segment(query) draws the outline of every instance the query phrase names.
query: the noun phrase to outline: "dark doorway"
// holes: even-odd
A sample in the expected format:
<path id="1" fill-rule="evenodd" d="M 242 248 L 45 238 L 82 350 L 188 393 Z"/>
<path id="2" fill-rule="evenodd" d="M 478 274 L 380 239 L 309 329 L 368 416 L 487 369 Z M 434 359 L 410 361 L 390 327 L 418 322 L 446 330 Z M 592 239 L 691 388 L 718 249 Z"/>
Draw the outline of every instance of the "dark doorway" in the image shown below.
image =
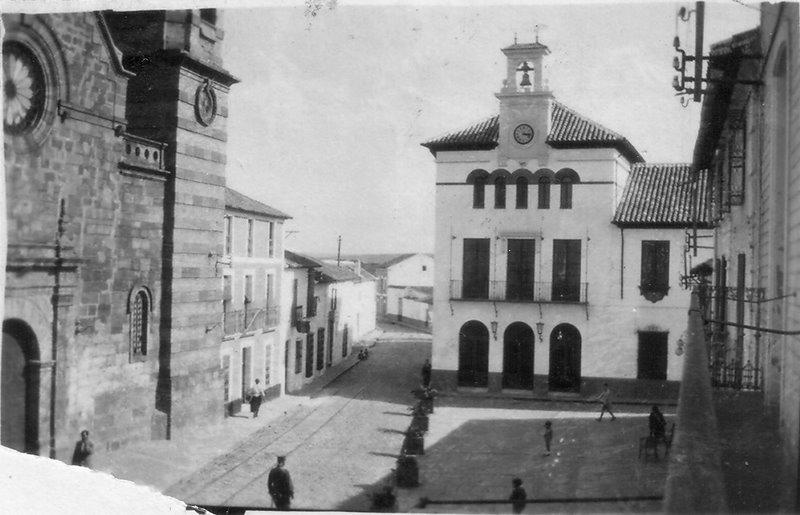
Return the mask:
<path id="1" fill-rule="evenodd" d="M 306 378 L 312 377 L 314 373 L 314 332 L 308 332 L 306 339 L 306 352 L 305 375 Z"/>
<path id="2" fill-rule="evenodd" d="M 6 320 L 3 325 L 2 354 L 0 358 L 2 362 L 2 378 L 0 406 L 0 420 L 2 420 L 0 435 L 0 444 L 18 451 L 34 454 L 39 453 L 39 411 L 40 357 L 37 339 L 29 325 L 20 320 Z"/>
<path id="3" fill-rule="evenodd" d="M 241 375 L 241 398 L 244 399 L 247 397 L 247 393 L 250 388 L 252 380 L 251 375 L 252 365 L 251 367 L 252 357 L 252 349 L 249 347 L 243 347 L 242 350 Z"/>
<path id="4" fill-rule="evenodd" d="M 473 387 L 488 387 L 488 365 L 489 333 L 487 328 L 479 321 L 470 321 L 463 325 L 459 334 L 459 355 L 458 386 Z"/>
<path id="5" fill-rule="evenodd" d="M 549 389 L 555 391 L 579 391 L 580 387 L 581 351 L 581 336 L 579 330 L 570 324 L 560 324 L 552 330 L 550 337 Z"/>
<path id="6" fill-rule="evenodd" d="M 504 336 L 504 359 L 502 383 L 502 388 L 515 389 L 533 389 L 533 381 L 534 338 L 532 329 L 527 324 L 520 322 L 514 322 L 506 330 Z"/>
<path id="7" fill-rule="evenodd" d="M 667 380 L 667 372 L 668 332 L 644 331 L 638 332 L 638 340 L 637 379 L 646 379 Z"/>

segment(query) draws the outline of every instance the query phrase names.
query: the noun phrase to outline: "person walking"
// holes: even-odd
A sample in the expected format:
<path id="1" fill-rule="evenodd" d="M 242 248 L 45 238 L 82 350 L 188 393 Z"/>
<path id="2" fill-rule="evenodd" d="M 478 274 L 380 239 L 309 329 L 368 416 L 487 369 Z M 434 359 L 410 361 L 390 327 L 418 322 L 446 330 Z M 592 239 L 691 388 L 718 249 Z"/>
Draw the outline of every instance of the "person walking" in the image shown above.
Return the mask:
<path id="1" fill-rule="evenodd" d="M 429 359 L 426 359 L 421 371 L 422 380 L 422 384 L 423 388 L 427 388 L 430 386 L 432 373 L 432 366 Z"/>
<path id="2" fill-rule="evenodd" d="M 92 442 L 89 439 L 89 430 L 82 430 L 80 434 L 82 439 L 76 443 L 72 460 L 72 465 L 91 467 L 91 459 L 94 447 Z"/>
<path id="3" fill-rule="evenodd" d="M 551 421 L 546 421 L 544 424 L 544 439 L 546 447 L 546 451 L 545 455 L 550 457 L 551 451 L 551 445 L 553 434 L 552 429 L 552 425 Z"/>
<path id="4" fill-rule="evenodd" d="M 607 383 L 604 383 L 604 389 L 595 399 L 601 402 L 601 409 L 599 417 L 596 421 L 602 421 L 602 418 L 605 412 L 607 412 L 611 415 L 611 419 L 613 422 L 616 418 L 612 411 L 612 405 L 611 401 L 612 397 L 612 393 Z"/>
<path id="5" fill-rule="evenodd" d="M 293 485 L 289 471 L 285 468 L 286 456 L 278 456 L 276 466 L 271 469 L 268 476 L 268 490 L 276 509 L 281 510 L 289 510 L 292 499 L 294 495 Z"/>
<path id="6" fill-rule="evenodd" d="M 250 400 L 250 410 L 253 415 L 253 418 L 257 418 L 262 400 L 264 396 L 265 392 L 263 388 L 260 384 L 260 380 L 255 378 L 255 384 L 250 390 L 249 394 Z"/>
<path id="7" fill-rule="evenodd" d="M 522 486 L 522 481 L 519 477 L 512 480 L 512 491 L 509 498 L 511 502 L 513 513 L 517 514 L 522 512 L 526 505 L 526 501 L 527 497 L 526 492 Z"/>

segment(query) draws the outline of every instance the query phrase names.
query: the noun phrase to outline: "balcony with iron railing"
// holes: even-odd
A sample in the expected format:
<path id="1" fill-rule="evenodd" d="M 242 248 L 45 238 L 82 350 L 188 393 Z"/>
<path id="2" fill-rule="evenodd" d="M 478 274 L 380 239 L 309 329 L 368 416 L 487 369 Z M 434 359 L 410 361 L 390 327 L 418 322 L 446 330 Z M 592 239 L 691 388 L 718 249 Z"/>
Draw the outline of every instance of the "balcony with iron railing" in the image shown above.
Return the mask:
<path id="1" fill-rule="evenodd" d="M 266 308 L 251 308 L 242 310 L 230 311 L 223 311 L 223 324 L 225 336 L 232 336 L 237 334 L 254 332 L 259 330 L 266 331 L 275 328 L 278 324 L 279 314 L 277 305 Z"/>
<path id="2" fill-rule="evenodd" d="M 503 281 L 488 281 L 488 283 L 479 284 L 457 280 L 450 280 L 450 300 L 483 300 L 528 303 L 542 302 L 549 303 L 570 303 L 583 304 L 587 303 L 588 282 L 568 284 L 561 284 L 549 282 L 536 282 L 522 283 Z"/>

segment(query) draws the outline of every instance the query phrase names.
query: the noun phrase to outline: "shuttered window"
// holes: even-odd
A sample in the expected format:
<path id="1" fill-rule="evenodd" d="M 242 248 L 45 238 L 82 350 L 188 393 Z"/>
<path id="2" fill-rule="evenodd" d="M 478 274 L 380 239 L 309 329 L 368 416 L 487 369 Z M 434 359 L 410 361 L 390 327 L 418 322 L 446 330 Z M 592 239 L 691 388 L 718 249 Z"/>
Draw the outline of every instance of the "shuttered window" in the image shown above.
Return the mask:
<path id="1" fill-rule="evenodd" d="M 528 179 L 525 177 L 518 177 L 516 181 L 516 209 L 526 209 L 528 206 Z"/>
<path id="2" fill-rule="evenodd" d="M 580 293 L 581 253 L 581 240 L 553 240 L 553 266 L 552 289 L 552 301 L 580 301 Z"/>
<path id="3" fill-rule="evenodd" d="M 641 274 L 640 291 L 642 295 L 653 302 L 658 301 L 666 295 L 669 289 L 669 241 L 646 240 L 642 241 L 641 252 Z"/>
<path id="4" fill-rule="evenodd" d="M 572 200 L 573 186 L 572 179 L 568 177 L 564 177 L 561 181 L 560 190 L 560 209 L 572 209 Z"/>
<path id="5" fill-rule="evenodd" d="M 486 179 L 483 177 L 476 177 L 473 187 L 473 208 L 484 208 L 485 200 L 485 193 Z"/>
<path id="6" fill-rule="evenodd" d="M 318 328 L 317 335 L 317 344 L 316 369 L 321 371 L 324 367 L 325 363 L 325 328 Z"/>
<path id="7" fill-rule="evenodd" d="M 482 239 L 465 238 L 464 243 L 463 266 L 463 298 L 468 299 L 484 299 L 488 298 L 489 286 L 489 245 L 490 241 L 488 238 Z"/>
<path id="8" fill-rule="evenodd" d="M 535 240 L 531 239 L 508 239 L 507 264 L 506 300 L 533 300 L 534 280 L 534 272 Z"/>
<path id="9" fill-rule="evenodd" d="M 538 209 L 549 209 L 550 205 L 550 179 L 547 177 L 540 177 L 538 181 Z"/>
<path id="10" fill-rule="evenodd" d="M 506 206 L 506 179 L 503 177 L 499 177 L 495 179 L 494 187 L 495 185 L 495 208 L 500 209 L 504 209 Z"/>

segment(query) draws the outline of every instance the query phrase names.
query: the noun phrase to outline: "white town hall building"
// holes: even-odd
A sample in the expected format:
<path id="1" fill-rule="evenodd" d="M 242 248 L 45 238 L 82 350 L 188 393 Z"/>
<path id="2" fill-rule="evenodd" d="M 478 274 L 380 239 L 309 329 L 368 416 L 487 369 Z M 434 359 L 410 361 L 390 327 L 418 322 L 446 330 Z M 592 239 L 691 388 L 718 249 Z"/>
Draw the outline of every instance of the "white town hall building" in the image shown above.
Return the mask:
<path id="1" fill-rule="evenodd" d="M 540 42 L 513 45 L 502 50 L 507 58 L 507 77 L 499 94 L 499 116 L 424 143 L 436 159 L 436 218 L 433 351 L 433 387 L 519 394 L 594 393 L 607 381 L 623 397 L 675 397 L 682 366 L 682 336 L 686 328 L 689 293 L 680 284 L 691 268 L 709 257 L 684 254 L 684 240 L 689 227 L 708 232 L 708 219 L 703 201 L 694 209 L 693 198 L 705 199 L 705 176 L 693 175 L 688 164 L 646 164 L 629 140 L 584 117 L 555 100 L 542 75 L 543 60 L 550 50 Z"/>

